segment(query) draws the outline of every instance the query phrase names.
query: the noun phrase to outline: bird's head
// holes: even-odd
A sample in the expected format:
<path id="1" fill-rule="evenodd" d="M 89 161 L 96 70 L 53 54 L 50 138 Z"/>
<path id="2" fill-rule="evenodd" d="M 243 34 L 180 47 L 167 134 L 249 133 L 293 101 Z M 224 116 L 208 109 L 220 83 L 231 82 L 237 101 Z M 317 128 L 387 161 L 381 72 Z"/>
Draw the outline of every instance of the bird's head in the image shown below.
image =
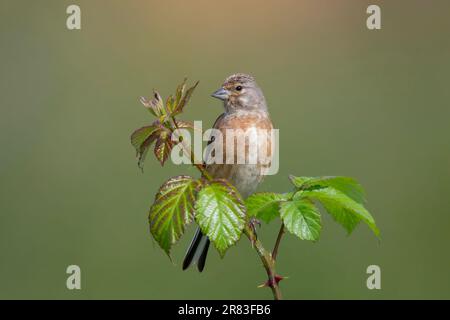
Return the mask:
<path id="1" fill-rule="evenodd" d="M 234 74 L 228 77 L 220 88 L 213 93 L 212 96 L 221 100 L 224 101 L 224 105 L 227 112 L 230 112 L 238 110 L 266 110 L 267 108 L 265 99 L 261 89 L 259 87 L 252 76 L 246 74 L 238 73 L 239 74 Z"/>

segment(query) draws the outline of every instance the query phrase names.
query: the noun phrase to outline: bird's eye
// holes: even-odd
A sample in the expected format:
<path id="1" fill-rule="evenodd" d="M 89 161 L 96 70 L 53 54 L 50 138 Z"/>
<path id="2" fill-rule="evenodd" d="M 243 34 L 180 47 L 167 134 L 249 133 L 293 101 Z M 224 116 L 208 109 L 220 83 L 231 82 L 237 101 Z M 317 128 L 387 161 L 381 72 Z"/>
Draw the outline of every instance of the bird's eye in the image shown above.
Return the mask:
<path id="1" fill-rule="evenodd" d="M 238 86 L 235 88 L 237 91 L 241 91 L 243 89 L 242 86 Z"/>

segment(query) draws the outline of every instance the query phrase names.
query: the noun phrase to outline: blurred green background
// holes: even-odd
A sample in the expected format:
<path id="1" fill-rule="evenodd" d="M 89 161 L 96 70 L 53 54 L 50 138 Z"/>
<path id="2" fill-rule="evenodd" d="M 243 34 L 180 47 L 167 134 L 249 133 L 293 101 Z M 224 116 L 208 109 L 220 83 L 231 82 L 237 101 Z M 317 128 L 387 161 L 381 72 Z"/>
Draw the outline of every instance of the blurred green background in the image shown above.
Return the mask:
<path id="1" fill-rule="evenodd" d="M 181 271 L 181 260 L 195 228 L 191 226 L 173 252 L 174 265 L 153 242 L 148 232 L 147 211 L 160 184 L 167 178 L 178 173 L 197 174 L 192 168 L 167 165 L 163 169 L 149 156 L 144 175 L 138 170 L 129 136 L 132 131 L 152 120 L 137 99 L 156 88 L 166 97 L 185 76 L 201 82 L 184 117 L 202 121 L 209 127 L 223 108 L 220 103 L 209 96 L 230 73 L 245 72 L 254 75 L 265 92 L 275 126 L 280 129 L 280 174 L 267 178 L 259 190 L 285 191 L 290 187 L 286 175 L 345 175 L 357 178 L 366 188 L 369 207 L 383 233 L 380 243 L 363 224 L 350 236 L 328 216 L 324 216 L 323 235 L 318 243 L 302 242 L 289 234 L 282 243 L 277 270 L 290 278 L 280 284 L 286 299 L 339 298 L 373 299 L 386 298 L 450 298 L 450 165 L 449 141 L 450 7 L 449 1 L 234 1 L 121 1 L 117 0 L 73 1 L 46 1 L 2 0 L 0 4 L 0 151 L 0 298 L 56 298 L 221 299 L 271 299 L 270 290 L 255 287 L 265 279 L 264 270 L 245 238 L 222 259 L 212 250 L 204 273 Z M 367 5 L 375 3 L 382 7 L 382 30 L 370 31 L 365 27 Z M 82 291 L 66 290 L 66 266 L 78 264 L 82 271 Z M 366 289 L 366 267 L 374 263 L 382 267 L 382 290 Z M 78 4 L 82 11 L 82 30 L 66 30 L 67 5 Z M 264 244 L 271 247 L 278 229 L 277 221 L 259 231 Z"/>

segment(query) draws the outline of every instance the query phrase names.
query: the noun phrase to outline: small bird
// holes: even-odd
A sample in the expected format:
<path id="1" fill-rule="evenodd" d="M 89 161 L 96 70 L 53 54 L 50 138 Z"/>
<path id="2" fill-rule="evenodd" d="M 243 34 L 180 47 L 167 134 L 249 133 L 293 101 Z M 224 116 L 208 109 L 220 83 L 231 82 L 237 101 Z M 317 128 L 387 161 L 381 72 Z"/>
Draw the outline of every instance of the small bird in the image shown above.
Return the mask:
<path id="1" fill-rule="evenodd" d="M 215 121 L 213 128 L 221 131 L 225 142 L 226 138 L 227 129 L 240 129 L 245 131 L 252 128 L 265 130 L 270 134 L 273 127 L 268 110 L 266 101 L 262 91 L 252 76 L 246 74 L 238 73 L 228 77 L 220 88 L 212 94 L 212 97 L 222 100 L 224 104 L 225 111 Z M 244 199 L 254 192 L 264 176 L 263 171 L 271 164 L 257 159 L 256 162 L 241 164 L 235 163 L 231 164 L 224 163 L 220 164 L 215 163 L 206 165 L 206 169 L 211 176 L 216 179 L 225 179 L 235 186 Z M 187 269 L 192 262 L 196 263 L 199 271 L 202 272 L 204 268 L 210 241 L 207 236 L 203 235 L 199 227 L 196 232 L 183 261 L 183 270 Z M 266 135 L 257 135 L 256 142 L 258 146 L 263 145 L 267 149 L 265 157 L 272 157 L 272 147 L 270 137 Z M 226 143 L 223 143 L 223 156 L 226 160 Z M 248 154 L 249 148 L 248 141 L 244 149 Z M 237 157 L 236 152 L 233 156 Z"/>

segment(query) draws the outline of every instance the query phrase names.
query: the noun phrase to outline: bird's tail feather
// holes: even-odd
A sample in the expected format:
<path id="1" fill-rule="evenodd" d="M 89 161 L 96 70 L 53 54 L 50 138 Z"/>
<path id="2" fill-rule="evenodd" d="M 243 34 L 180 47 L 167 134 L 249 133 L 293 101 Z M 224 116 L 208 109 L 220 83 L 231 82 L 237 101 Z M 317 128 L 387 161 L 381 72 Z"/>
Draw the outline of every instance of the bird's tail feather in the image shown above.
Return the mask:
<path id="1" fill-rule="evenodd" d="M 183 267 L 182 265 L 183 270 L 187 269 L 193 262 L 197 263 L 197 267 L 200 272 L 202 272 L 204 268 L 209 247 L 210 241 L 208 237 L 202 234 L 200 228 L 198 228 L 190 245 L 187 251 L 183 263 Z"/>

